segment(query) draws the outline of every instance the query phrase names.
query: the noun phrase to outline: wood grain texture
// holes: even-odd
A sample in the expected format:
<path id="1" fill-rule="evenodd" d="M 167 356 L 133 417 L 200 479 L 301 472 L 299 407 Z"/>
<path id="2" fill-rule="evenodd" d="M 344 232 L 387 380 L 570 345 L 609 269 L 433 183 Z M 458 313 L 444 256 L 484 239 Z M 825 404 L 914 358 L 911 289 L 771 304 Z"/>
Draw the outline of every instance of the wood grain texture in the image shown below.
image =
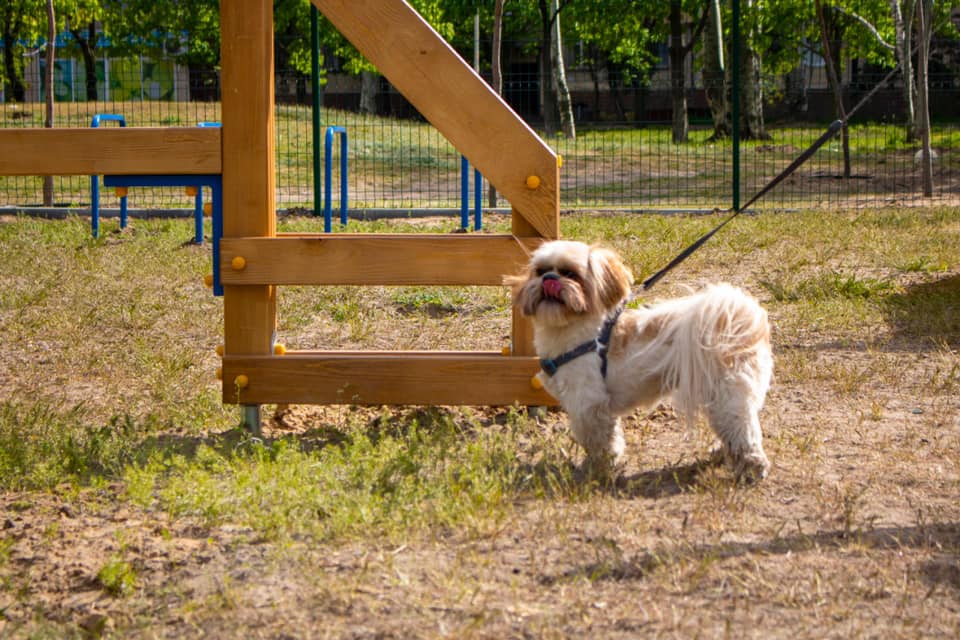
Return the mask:
<path id="1" fill-rule="evenodd" d="M 512 308 L 511 333 L 511 348 L 513 356 L 532 356 L 536 353 L 534 345 L 534 333 L 532 321 L 523 315 L 515 304 Z M 536 230 L 532 228 L 527 220 L 514 209 L 512 213 L 512 232 L 516 237 L 525 238 L 536 235 Z M 531 253 L 540 243 L 538 242 L 530 247 Z"/>
<path id="2" fill-rule="evenodd" d="M 559 170 L 556 155 L 425 21 L 403 0 L 312 0 L 314 4 L 364 55 L 510 202 L 543 237 L 556 238 L 559 234 Z M 540 187 L 530 190 L 524 182 L 531 174 L 540 177 Z"/>
<path id="3" fill-rule="evenodd" d="M 275 235 L 276 222 L 275 203 L 275 158 L 273 22 L 273 3 L 267 0 L 233 0 L 221 3 L 221 74 L 223 153 L 223 238 L 253 236 L 267 237 Z M 277 319 L 276 289 L 271 286 L 224 286 L 224 346 L 227 354 L 271 354 Z"/>
<path id="4" fill-rule="evenodd" d="M 400 234 L 345 234 L 292 235 L 280 234 L 274 238 L 224 238 L 221 242 L 221 281 L 225 284 L 332 285 L 502 285 L 504 275 L 516 273 L 528 262 L 530 248 L 511 235 L 450 234 L 446 235 Z M 230 264 L 235 256 L 244 257 L 245 267 L 235 271 Z"/>
<path id="5" fill-rule="evenodd" d="M 398 405 L 404 404 L 509 406 L 514 404 L 544 406 L 557 404 L 550 395 L 531 386 L 530 379 L 540 370 L 537 358 L 506 357 L 499 354 L 455 352 L 289 352 L 282 356 L 224 356 L 224 403 L 260 404 L 265 403 Z M 250 386 L 239 391 L 233 383 L 239 373 L 247 376 Z"/>
<path id="6" fill-rule="evenodd" d="M 0 175 L 21 176 L 44 175 L 82 175 L 105 174 L 129 175 L 166 174 L 221 174 L 221 131 L 216 128 L 125 128 L 0 129 Z"/>

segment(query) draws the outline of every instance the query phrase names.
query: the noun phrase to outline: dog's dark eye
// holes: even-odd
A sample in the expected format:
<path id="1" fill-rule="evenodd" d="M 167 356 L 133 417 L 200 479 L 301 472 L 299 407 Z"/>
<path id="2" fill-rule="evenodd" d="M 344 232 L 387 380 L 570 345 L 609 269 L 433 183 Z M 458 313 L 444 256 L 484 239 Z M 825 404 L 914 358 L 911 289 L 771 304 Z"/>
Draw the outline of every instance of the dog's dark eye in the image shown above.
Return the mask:
<path id="1" fill-rule="evenodd" d="M 564 277 L 570 279 L 578 279 L 578 274 L 570 269 L 559 269 L 559 274 Z"/>
<path id="2" fill-rule="evenodd" d="M 541 266 L 536 269 L 536 275 L 539 277 L 553 270 L 549 267 L 545 267 Z"/>

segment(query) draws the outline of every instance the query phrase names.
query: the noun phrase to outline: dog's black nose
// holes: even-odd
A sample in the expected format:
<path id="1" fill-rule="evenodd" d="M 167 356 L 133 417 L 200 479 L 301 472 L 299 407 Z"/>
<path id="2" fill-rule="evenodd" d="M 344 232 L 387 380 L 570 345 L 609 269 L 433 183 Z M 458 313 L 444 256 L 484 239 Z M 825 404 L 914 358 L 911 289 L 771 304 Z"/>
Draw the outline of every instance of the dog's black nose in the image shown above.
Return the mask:
<path id="1" fill-rule="evenodd" d="M 559 280 L 559 275 L 553 272 L 547 272 L 549 273 L 545 273 L 542 277 L 543 280 Z"/>

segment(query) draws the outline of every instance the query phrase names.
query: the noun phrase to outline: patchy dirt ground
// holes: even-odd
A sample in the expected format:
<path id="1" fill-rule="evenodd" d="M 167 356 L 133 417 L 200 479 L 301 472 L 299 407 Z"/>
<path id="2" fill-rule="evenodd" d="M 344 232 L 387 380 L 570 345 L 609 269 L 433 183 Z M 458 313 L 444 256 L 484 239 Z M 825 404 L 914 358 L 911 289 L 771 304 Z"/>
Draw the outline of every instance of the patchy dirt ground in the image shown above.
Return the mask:
<path id="1" fill-rule="evenodd" d="M 891 314 L 885 326 L 848 327 L 841 333 L 813 330 L 775 331 L 784 318 L 774 311 L 776 379 L 761 417 L 772 468 L 769 478 L 755 486 L 736 486 L 726 471 L 704 465 L 710 438 L 681 426 L 669 407 L 627 419 L 627 465 L 616 485 L 519 500 L 498 527 L 478 536 L 440 529 L 399 542 L 349 538 L 333 544 L 301 539 L 274 544 L 237 525 L 206 527 L 199 521 L 132 506 L 121 484 L 0 494 L 0 637 L 247 638 L 722 638 L 954 638 L 960 636 L 960 362 L 955 337 L 928 336 L 922 342 L 898 331 L 908 319 Z M 264 424 L 264 436 L 305 435 L 319 424 L 335 424 L 344 408 L 296 407 Z M 126 595 L 108 587 L 100 573 L 115 557 L 125 560 L 136 574 L 136 585 Z M 30 345 L 4 344 L 7 384 L 38 371 L 27 365 Z M 904 273 L 900 285 L 960 289 L 955 272 Z M 549 411 L 529 427 L 566 443 L 563 414 Z M 746 261 L 718 260 L 724 279 L 756 279 L 757 270 Z M 495 429 L 499 413 L 490 409 L 483 417 Z"/>
<path id="2" fill-rule="evenodd" d="M 515 637 L 955 637 L 960 629 L 960 432 L 956 353 L 894 348 L 876 351 L 826 342 L 778 348 L 780 375 L 763 415 L 772 474 L 757 487 L 735 487 L 725 472 L 701 465 L 709 442 L 679 426 L 669 409 L 628 421 L 628 467 L 617 485 L 576 500 L 530 500 L 488 538 L 465 540 L 448 533 L 387 547 L 367 542 L 327 546 L 302 542 L 283 548 L 251 539 L 250 532 L 228 526 L 214 530 L 114 502 L 118 488 L 2 498 L 4 550 L 3 636 L 44 628 L 35 618 L 73 624 L 93 636 L 121 630 L 124 637 L 302 638 Z M 134 563 L 139 583 L 135 593 L 124 598 L 108 594 L 96 574 L 120 550 Z M 265 435 L 306 430 L 324 417 L 322 408 L 293 407 L 281 420 L 268 423 Z M 540 426 L 564 438 L 561 413 L 544 415 Z"/>

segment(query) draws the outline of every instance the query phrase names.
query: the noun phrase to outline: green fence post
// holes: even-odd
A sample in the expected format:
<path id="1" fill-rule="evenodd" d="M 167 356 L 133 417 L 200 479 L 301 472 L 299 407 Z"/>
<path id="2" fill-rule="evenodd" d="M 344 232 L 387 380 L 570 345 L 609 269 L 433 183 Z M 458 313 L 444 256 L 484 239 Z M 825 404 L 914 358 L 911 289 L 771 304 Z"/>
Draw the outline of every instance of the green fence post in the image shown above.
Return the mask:
<path id="1" fill-rule="evenodd" d="M 321 120 L 320 116 L 321 104 L 319 58 L 319 13 L 317 8 L 311 4 L 311 67 L 312 101 L 313 175 L 314 215 L 319 215 L 321 211 L 320 203 L 322 190 L 321 179 L 321 150 L 320 136 Z"/>
<path id="2" fill-rule="evenodd" d="M 732 154 L 732 210 L 739 211 L 740 205 L 740 62 L 741 53 L 740 30 L 740 0 L 732 0 L 732 23 L 731 27 L 732 43 L 732 52 L 731 61 L 732 67 L 731 86 Z"/>

